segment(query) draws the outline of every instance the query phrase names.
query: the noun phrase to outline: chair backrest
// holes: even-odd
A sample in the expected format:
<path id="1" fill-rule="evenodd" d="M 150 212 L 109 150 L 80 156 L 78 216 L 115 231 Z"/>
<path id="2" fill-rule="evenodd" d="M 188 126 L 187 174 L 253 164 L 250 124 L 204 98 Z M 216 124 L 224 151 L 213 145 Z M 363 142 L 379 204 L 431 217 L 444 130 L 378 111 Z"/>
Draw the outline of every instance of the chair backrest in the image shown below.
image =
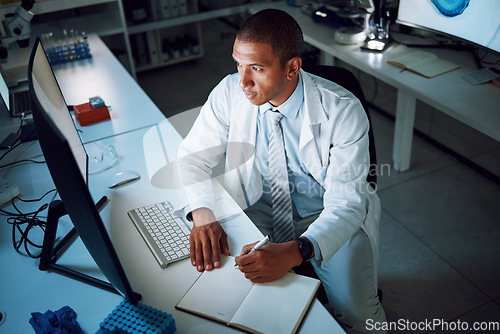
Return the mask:
<path id="1" fill-rule="evenodd" d="M 303 67 L 305 71 L 336 83 L 348 90 L 359 99 L 365 111 L 370 124 L 369 133 L 369 142 L 370 164 L 369 172 L 367 178 L 367 182 L 376 190 L 377 176 L 377 165 L 375 144 L 371 120 L 366 100 L 362 89 L 356 76 L 350 71 L 344 68 L 334 66 L 322 65 L 308 65 Z"/>

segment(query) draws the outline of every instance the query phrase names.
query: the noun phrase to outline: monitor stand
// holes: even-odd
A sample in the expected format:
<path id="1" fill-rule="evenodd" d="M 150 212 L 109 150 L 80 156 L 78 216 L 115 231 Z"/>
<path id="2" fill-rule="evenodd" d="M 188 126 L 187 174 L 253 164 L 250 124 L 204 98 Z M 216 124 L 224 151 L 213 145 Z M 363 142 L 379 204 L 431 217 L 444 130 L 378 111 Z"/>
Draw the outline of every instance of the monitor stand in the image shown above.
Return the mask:
<path id="1" fill-rule="evenodd" d="M 77 235 L 76 229 L 73 227 L 55 246 L 55 241 L 59 219 L 67 214 L 66 210 L 62 201 L 58 200 L 55 200 L 50 203 L 48 213 L 46 228 L 42 248 L 39 267 L 39 270 L 46 271 L 50 270 L 66 276 L 94 286 L 116 294 L 121 295 L 121 293 L 110 283 L 66 267 L 56 264 L 57 259 L 69 245 L 69 244 Z M 133 292 L 136 296 L 137 300 L 141 300 L 142 296 L 138 293 Z M 100 206 L 101 200 L 96 206 Z"/>

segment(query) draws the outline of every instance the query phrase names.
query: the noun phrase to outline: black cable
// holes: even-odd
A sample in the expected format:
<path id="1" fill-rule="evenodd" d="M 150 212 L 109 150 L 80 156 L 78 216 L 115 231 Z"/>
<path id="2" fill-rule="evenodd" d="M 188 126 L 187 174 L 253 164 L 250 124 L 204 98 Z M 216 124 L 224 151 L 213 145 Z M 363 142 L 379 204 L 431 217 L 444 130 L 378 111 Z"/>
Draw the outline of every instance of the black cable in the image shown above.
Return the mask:
<path id="1" fill-rule="evenodd" d="M 17 133 L 21 132 L 24 121 L 25 115 L 24 111 L 21 115 L 20 120 L 20 125 L 16 133 Z"/>
<path id="2" fill-rule="evenodd" d="M 9 212 L 5 210 L 1 209 L 0 208 L 0 213 L 1 213 L 6 216 L 19 217 L 23 217 L 27 216 L 34 215 L 38 210 L 32 212 L 24 213 L 23 213 L 16 209 L 19 212 L 17 213 Z M 18 200 L 18 197 L 13 198 L 13 199 L 17 198 Z"/>
<path id="3" fill-rule="evenodd" d="M 14 201 L 16 199 L 22 202 L 28 203 L 37 202 L 41 201 L 46 196 L 52 192 L 56 191 L 55 187 L 54 189 L 48 191 L 39 198 L 37 199 L 30 199 L 26 200 L 21 198 L 18 196 L 13 197 L 11 200 L 11 204 L 13 207 L 18 213 L 9 213 L 7 214 L 14 215 L 18 215 L 23 216 L 30 215 L 34 215 L 38 210 L 28 213 L 24 213 L 19 210 Z M 1 210 L 0 211 L 6 212 L 7 211 Z"/>
<path id="4" fill-rule="evenodd" d="M 492 65 L 497 65 L 500 63 L 500 59 L 497 55 L 497 57 L 490 52 L 486 50 L 480 48 L 476 48 L 475 52 L 476 54 L 476 58 L 481 66 L 479 67 L 484 67 L 483 64 L 487 66 Z M 491 57 L 498 59 L 495 61 L 489 61 L 485 60 L 488 56 L 493 56 Z M 479 55 L 479 51 L 483 51 L 484 54 L 481 56 Z"/>
<path id="5" fill-rule="evenodd" d="M 495 53 L 474 45 L 465 42 L 457 41 L 453 41 L 451 42 L 447 39 L 438 38 L 438 36 L 429 37 L 425 38 L 420 38 L 424 41 L 430 39 L 436 42 L 431 44 L 429 43 L 406 43 L 398 40 L 395 36 L 399 34 L 420 37 L 414 34 L 407 34 L 399 32 L 394 32 L 391 36 L 393 42 L 403 45 L 410 48 L 414 47 L 423 48 L 439 48 L 455 50 L 460 51 L 468 51 L 473 54 L 474 59 L 478 68 L 480 69 L 486 66 L 483 65 L 496 65 L 500 63 L 500 60 L 492 61 L 486 61 L 485 58 L 490 55 L 496 58 Z M 479 51 L 483 51 L 484 53 L 481 57 L 479 54 Z"/>
<path id="6" fill-rule="evenodd" d="M 19 137 L 15 142 L 11 143 L 14 145 L 0 157 L 0 161 L 9 153 L 21 144 L 21 142 L 20 142 L 16 144 L 17 141 L 21 139 Z M 16 134 L 20 134 L 19 133 L 22 129 L 23 122 L 24 118 L 24 113 L 23 115 L 20 119 L 20 124 L 16 132 Z"/>
<path id="7" fill-rule="evenodd" d="M 43 200 L 43 198 L 52 192 L 54 192 L 58 189 L 53 188 L 55 189 L 50 190 L 43 194 L 40 198 L 36 199 L 28 199 L 28 200 L 17 197 L 19 196 L 14 197 L 14 199 L 17 199 L 22 202 L 29 203 L 34 202 L 38 202 L 42 200 Z"/>
<path id="8" fill-rule="evenodd" d="M 32 258 L 38 258 L 41 254 L 35 255 L 30 251 L 29 246 L 37 248 L 42 248 L 42 245 L 36 244 L 29 239 L 29 232 L 36 227 L 40 227 L 45 232 L 45 222 L 39 219 L 37 216 L 41 211 L 45 210 L 48 206 L 47 204 L 43 204 L 33 215 L 19 215 L 15 217 L 11 217 L 7 219 L 7 222 L 12 225 L 12 242 L 15 250 L 20 253 L 23 254 L 20 250 L 21 246 L 25 245 L 24 246 L 25 251 L 28 256 Z M 16 240 L 16 231 L 19 232 L 20 236 L 19 240 Z M 22 225 L 27 225 L 23 231 Z"/>
<path id="9" fill-rule="evenodd" d="M 16 251 L 23 254 L 20 250 L 21 246 L 25 245 L 24 246 L 25 251 L 28 256 L 32 258 L 36 258 L 40 257 L 40 254 L 35 255 L 30 251 L 29 246 L 37 248 L 42 248 L 42 245 L 38 245 L 33 242 L 29 239 L 29 233 L 34 227 L 39 227 L 45 232 L 45 222 L 36 217 L 38 213 L 46 209 L 49 205 L 45 204 L 38 209 L 34 216 L 29 216 L 21 217 L 23 216 L 9 218 L 7 222 L 12 225 L 12 239 L 13 245 Z M 21 234 L 19 240 L 16 240 L 16 230 Z M 27 224 L 26 228 L 23 230 L 21 226 Z"/>
<path id="10" fill-rule="evenodd" d="M 391 37 L 392 41 L 398 44 L 403 45 L 410 48 L 414 47 L 423 48 L 437 48 L 457 50 L 473 51 L 474 47 L 470 45 L 458 42 L 441 41 L 439 38 L 433 37 L 427 38 L 435 41 L 435 43 L 406 43 L 398 40 L 392 35 Z"/>
<path id="11" fill-rule="evenodd" d="M 3 165 L 0 165 L 0 169 L 15 165 L 21 163 L 30 163 L 43 164 L 46 162 L 44 161 L 38 161 L 31 159 L 23 159 L 25 160 L 20 160 Z"/>
<path id="12" fill-rule="evenodd" d="M 16 199 L 22 202 L 28 203 L 41 201 L 46 196 L 51 193 L 56 191 L 56 189 L 52 189 L 44 194 L 39 198 L 26 200 L 22 199 L 18 196 L 14 197 L 10 202 L 17 213 L 13 213 L 0 209 L 1 213 L 12 216 L 7 219 L 7 223 L 12 224 L 12 242 L 15 250 L 24 255 L 21 250 L 22 246 L 26 253 L 26 255 L 32 258 L 38 258 L 42 254 L 35 254 L 29 249 L 32 247 L 40 249 L 43 246 L 38 244 L 29 239 L 29 232 L 37 227 L 44 231 L 47 223 L 38 217 L 41 212 L 47 209 L 49 204 L 45 203 L 36 210 L 28 213 L 23 213 L 16 205 L 14 201 Z M 17 241 L 16 234 L 21 235 Z M 26 225 L 24 230 L 22 225 Z"/>
<path id="13" fill-rule="evenodd" d="M 0 161 L 9 153 L 13 151 L 16 148 L 21 145 L 21 142 L 18 143 L 13 146 L 0 157 Z"/>
<path id="14" fill-rule="evenodd" d="M 16 143 L 19 139 L 19 143 L 18 143 L 14 145 L 0 157 L 0 161 L 8 154 L 22 144 L 21 140 L 21 136 L 20 138 L 16 140 Z M 22 131 L 25 114 L 23 113 L 20 119 L 20 124 L 17 131 L 15 132 L 18 134 Z M 18 161 L 6 165 L 0 166 L 0 168 L 6 167 L 20 162 L 22 161 Z M 34 128 L 33 131 L 27 136 L 28 138 L 36 131 Z M 24 160 L 24 162 L 26 161 L 28 160 Z M 34 162 L 36 161 L 32 161 L 30 162 Z"/>

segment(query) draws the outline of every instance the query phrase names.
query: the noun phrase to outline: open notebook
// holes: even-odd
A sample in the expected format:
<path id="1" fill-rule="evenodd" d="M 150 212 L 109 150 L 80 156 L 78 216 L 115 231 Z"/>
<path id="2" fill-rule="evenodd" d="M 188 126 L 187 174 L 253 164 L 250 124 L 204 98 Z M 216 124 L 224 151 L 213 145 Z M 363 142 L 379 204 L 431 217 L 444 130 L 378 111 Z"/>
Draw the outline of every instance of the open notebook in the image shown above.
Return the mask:
<path id="1" fill-rule="evenodd" d="M 243 273 L 238 268 L 234 267 L 234 257 L 223 256 L 223 264 L 221 268 L 203 272 L 176 306 L 176 308 L 197 315 L 224 323 L 231 326 L 255 333 L 295 333 L 299 327 L 316 294 L 320 281 L 316 279 L 295 274 L 291 272 L 279 279 L 269 283 L 255 284 L 245 278 Z"/>
<path id="2" fill-rule="evenodd" d="M 25 85 L 11 89 L 8 87 L 3 76 L 0 73 L 0 94 L 2 98 L 2 102 L 4 103 L 4 106 L 9 112 L 12 117 L 18 117 L 24 114 L 31 114 L 31 107 L 28 87 Z"/>

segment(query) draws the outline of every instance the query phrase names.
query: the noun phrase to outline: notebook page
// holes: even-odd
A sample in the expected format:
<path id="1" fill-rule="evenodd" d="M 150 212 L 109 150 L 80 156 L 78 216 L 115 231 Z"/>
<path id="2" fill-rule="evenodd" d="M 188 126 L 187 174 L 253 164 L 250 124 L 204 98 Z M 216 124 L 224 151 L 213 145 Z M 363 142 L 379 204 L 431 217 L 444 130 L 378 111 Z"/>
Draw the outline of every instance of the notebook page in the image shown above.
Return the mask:
<path id="1" fill-rule="evenodd" d="M 402 64 L 409 68 L 413 68 L 421 64 L 427 63 L 434 60 L 439 58 L 435 55 L 435 54 L 427 52 L 421 51 L 416 51 L 409 54 L 404 55 L 391 60 L 391 61 Z"/>
<path id="2" fill-rule="evenodd" d="M 415 66 L 411 69 L 427 77 L 431 78 L 441 74 L 446 73 L 455 69 L 459 68 L 459 66 L 443 59 L 437 59 L 433 61 Z"/>
<path id="3" fill-rule="evenodd" d="M 304 315 L 307 310 L 310 303 L 314 297 L 319 284 L 318 280 L 303 276 L 289 273 L 278 280 L 269 283 L 255 284 L 253 289 L 250 292 L 231 321 L 234 324 L 239 324 L 259 332 L 268 333 L 292 333 L 296 330 L 300 320 Z"/>
<path id="4" fill-rule="evenodd" d="M 203 272 L 186 294 L 177 305 L 178 308 L 193 312 L 228 323 L 252 287 L 252 283 L 244 277 L 244 274 L 234 267 L 234 257 L 221 256 L 223 265 L 219 268 Z"/>

